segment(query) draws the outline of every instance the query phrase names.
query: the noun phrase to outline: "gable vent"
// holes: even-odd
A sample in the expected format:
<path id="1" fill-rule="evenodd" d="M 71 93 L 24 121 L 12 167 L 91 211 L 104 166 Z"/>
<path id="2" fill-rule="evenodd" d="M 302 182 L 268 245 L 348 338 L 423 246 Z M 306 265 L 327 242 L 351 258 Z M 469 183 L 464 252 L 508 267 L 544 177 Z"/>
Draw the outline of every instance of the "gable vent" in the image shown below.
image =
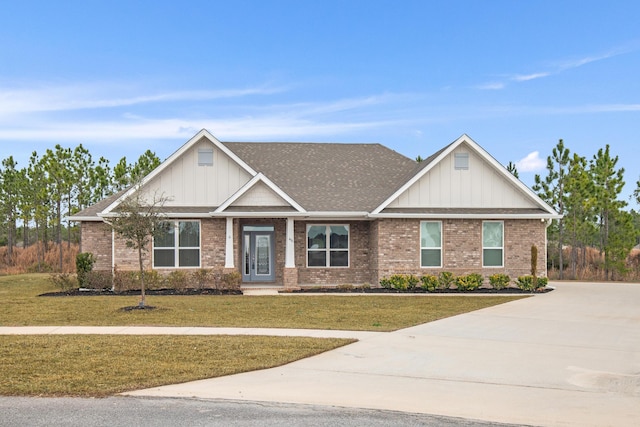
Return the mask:
<path id="1" fill-rule="evenodd" d="M 212 166 L 213 164 L 213 149 L 211 148 L 202 148 L 198 149 L 198 165 L 201 166 Z"/>
<path id="2" fill-rule="evenodd" d="M 457 170 L 468 170 L 469 168 L 469 154 L 467 153 L 455 153 L 454 156 L 454 169 Z"/>

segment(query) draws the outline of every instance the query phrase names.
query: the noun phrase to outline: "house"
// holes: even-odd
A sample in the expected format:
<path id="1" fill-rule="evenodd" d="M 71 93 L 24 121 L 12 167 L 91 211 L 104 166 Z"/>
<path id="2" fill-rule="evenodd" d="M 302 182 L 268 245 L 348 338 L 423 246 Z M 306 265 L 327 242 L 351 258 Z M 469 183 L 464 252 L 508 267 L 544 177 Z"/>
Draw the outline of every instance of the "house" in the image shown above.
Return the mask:
<path id="1" fill-rule="evenodd" d="M 396 273 L 423 275 L 449 271 L 457 275 L 477 272 L 486 277 L 494 273 L 507 273 L 513 278 L 531 272 L 531 246 L 538 246 L 540 260 L 546 259 L 546 227 L 559 215 L 466 134 L 419 163 L 379 144 L 276 143 L 222 142 L 203 129 L 142 180 L 140 190 L 148 194 L 163 194 L 169 198 L 163 207 L 168 227 L 161 235 L 156 236 L 145 261 L 147 268 L 166 271 L 205 268 L 225 273 L 236 271 L 241 273 L 243 286 L 254 284 L 291 289 L 310 285 L 369 284 L 377 286 L 381 278 Z M 137 257 L 111 229 L 108 219 L 117 214 L 118 205 L 136 189 L 132 188 L 98 203 L 71 217 L 81 225 L 82 251 L 94 253 L 96 270 L 137 270 Z M 539 261 L 537 275 L 546 276 L 546 264 Z"/>

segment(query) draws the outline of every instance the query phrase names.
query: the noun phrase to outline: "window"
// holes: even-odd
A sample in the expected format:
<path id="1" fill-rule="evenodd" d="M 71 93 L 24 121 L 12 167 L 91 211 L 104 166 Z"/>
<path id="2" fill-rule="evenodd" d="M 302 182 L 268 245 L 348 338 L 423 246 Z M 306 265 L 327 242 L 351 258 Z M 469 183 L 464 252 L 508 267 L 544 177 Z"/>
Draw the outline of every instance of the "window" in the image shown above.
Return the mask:
<path id="1" fill-rule="evenodd" d="M 469 168 L 469 154 L 467 153 L 455 153 L 454 156 L 454 166 L 455 170 L 468 170 Z"/>
<path id="2" fill-rule="evenodd" d="M 420 237 L 421 257 L 421 267 L 442 267 L 442 223 L 439 221 L 421 221 Z"/>
<path id="3" fill-rule="evenodd" d="M 503 267 L 503 243 L 504 239 L 503 226 L 503 222 L 499 221 L 485 221 L 483 224 L 483 231 L 482 229 L 483 237 L 483 267 Z"/>
<path id="4" fill-rule="evenodd" d="M 307 263 L 308 267 L 349 267 L 349 225 L 307 225 Z"/>
<path id="5" fill-rule="evenodd" d="M 201 166 L 212 166 L 213 164 L 213 149 L 211 148 L 202 148 L 198 149 L 198 165 Z"/>
<path id="6" fill-rule="evenodd" d="M 154 267 L 200 267 L 200 221 L 164 221 L 159 226 L 154 237 L 153 262 Z"/>

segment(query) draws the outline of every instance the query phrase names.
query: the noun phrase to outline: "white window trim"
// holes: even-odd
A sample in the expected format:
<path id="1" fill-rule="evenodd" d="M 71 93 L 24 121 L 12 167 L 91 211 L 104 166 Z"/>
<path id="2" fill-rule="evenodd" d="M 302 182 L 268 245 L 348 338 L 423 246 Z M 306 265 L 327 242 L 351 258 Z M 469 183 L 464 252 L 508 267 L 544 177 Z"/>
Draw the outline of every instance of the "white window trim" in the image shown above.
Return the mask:
<path id="1" fill-rule="evenodd" d="M 444 255 L 443 250 L 443 228 L 442 221 L 420 221 L 420 233 L 419 240 L 420 252 L 419 250 L 420 266 L 421 268 L 430 269 L 435 269 L 443 267 L 443 259 Z M 422 223 L 438 223 L 440 227 L 440 247 L 422 247 Z M 440 249 L 440 262 L 438 266 L 426 266 L 422 265 L 422 249 Z"/>
<path id="2" fill-rule="evenodd" d="M 505 232 L 504 221 L 491 220 L 489 221 L 483 221 L 482 224 L 482 268 L 504 268 L 504 264 L 505 248 L 504 249 Z M 484 247 L 484 223 L 500 223 L 502 226 L 502 247 Z M 484 254 L 485 249 L 501 249 L 501 265 L 497 266 L 489 266 L 485 265 Z"/>
<path id="3" fill-rule="evenodd" d="M 349 224 L 307 224 L 306 229 L 305 238 L 306 244 L 305 242 L 306 252 L 305 250 L 306 264 L 306 268 L 328 268 L 335 269 L 348 268 L 350 267 L 351 237 L 351 232 Z M 335 226 L 341 226 L 345 227 L 348 233 L 348 247 L 345 249 L 330 249 L 330 241 L 325 242 L 325 248 L 321 249 L 310 249 L 308 246 L 309 237 L 308 239 L 309 228 L 314 226 L 322 226 L 326 227 L 325 239 L 330 239 L 330 227 Z M 330 251 L 340 251 L 347 252 L 347 266 L 330 266 Z M 316 252 L 326 252 L 326 262 L 325 266 L 309 266 L 309 251 Z"/>
<path id="4" fill-rule="evenodd" d="M 192 269 L 201 268 L 202 262 L 202 224 L 200 220 L 182 219 L 176 220 L 164 220 L 161 222 L 168 222 L 173 224 L 175 235 L 174 244 L 173 248 L 167 247 L 155 247 L 155 239 L 152 239 L 152 268 L 160 270 L 167 269 Z M 199 236 L 198 247 L 183 247 L 179 246 L 179 222 L 197 222 L 199 226 Z M 179 251 L 182 249 L 198 249 L 199 253 L 198 262 L 198 266 L 179 266 Z M 174 250 L 174 266 L 155 266 L 155 249 L 164 250 Z"/>

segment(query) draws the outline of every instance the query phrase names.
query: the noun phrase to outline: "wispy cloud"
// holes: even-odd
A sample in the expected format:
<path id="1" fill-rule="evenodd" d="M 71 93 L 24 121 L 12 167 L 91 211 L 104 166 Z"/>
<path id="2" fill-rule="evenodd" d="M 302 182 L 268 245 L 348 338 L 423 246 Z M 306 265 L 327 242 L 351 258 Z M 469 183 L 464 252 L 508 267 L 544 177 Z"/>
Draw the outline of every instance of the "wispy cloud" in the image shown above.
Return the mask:
<path id="1" fill-rule="evenodd" d="M 506 75 L 504 80 L 497 82 L 495 81 L 477 85 L 476 88 L 482 90 L 497 90 L 506 88 L 509 83 L 520 83 L 548 77 L 562 73 L 566 71 L 584 66 L 589 64 L 618 56 L 632 51 L 636 49 L 632 47 L 623 47 L 612 49 L 602 54 L 585 56 L 573 59 L 564 60 L 556 62 L 548 67 L 548 70 L 523 74 L 516 74 Z"/>
<path id="2" fill-rule="evenodd" d="M 526 156 L 522 159 L 516 162 L 516 168 L 521 172 L 535 172 L 543 170 L 545 168 L 546 162 L 542 159 L 540 157 L 539 151 L 533 151 Z"/>
<path id="3" fill-rule="evenodd" d="M 546 77 L 552 74 L 549 72 L 538 72 L 540 73 L 535 73 L 523 75 L 516 75 L 511 78 L 511 80 L 517 82 L 521 82 L 533 80 Z"/>
<path id="4" fill-rule="evenodd" d="M 74 85 L 45 85 L 33 88 L 17 89 L 0 88 L 0 116 L 34 112 L 61 111 L 121 107 L 149 103 L 184 101 L 197 101 L 244 97 L 254 95 L 269 95 L 285 91 L 284 87 L 261 86 L 257 87 L 214 90 L 168 91 L 143 93 L 146 91 L 131 87 L 125 87 L 109 83 L 94 83 Z M 117 93 L 131 93 L 133 92 L 144 92 L 133 96 L 118 96 Z"/>

